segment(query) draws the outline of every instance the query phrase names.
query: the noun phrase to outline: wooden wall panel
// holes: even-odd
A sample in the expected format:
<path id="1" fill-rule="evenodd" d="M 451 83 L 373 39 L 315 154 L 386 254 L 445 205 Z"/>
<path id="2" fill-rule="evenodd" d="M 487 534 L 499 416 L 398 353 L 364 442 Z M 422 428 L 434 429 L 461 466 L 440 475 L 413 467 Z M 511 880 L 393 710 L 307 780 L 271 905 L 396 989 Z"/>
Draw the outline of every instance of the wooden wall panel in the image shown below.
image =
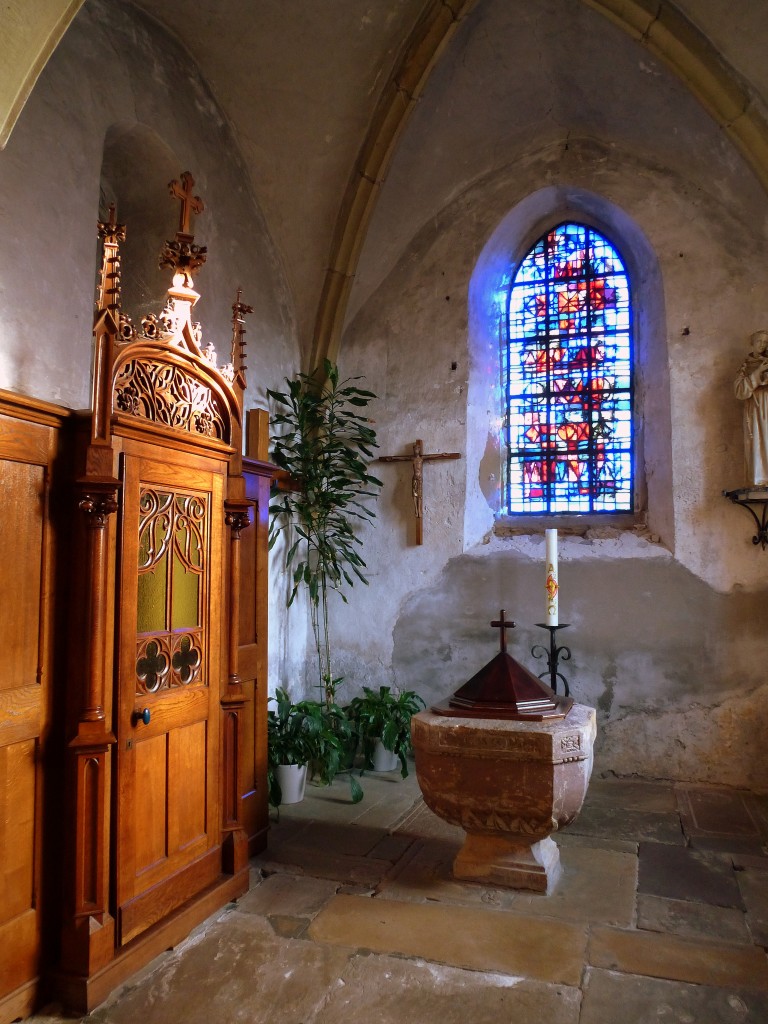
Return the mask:
<path id="1" fill-rule="evenodd" d="M 257 548 L 257 543 L 258 530 L 251 527 L 241 532 L 241 566 L 249 570 L 243 573 L 242 580 L 241 599 L 239 607 L 239 638 L 240 646 L 256 644 L 258 640 L 257 621 L 257 610 L 258 604 L 255 591 L 256 584 Z"/>
<path id="2" fill-rule="evenodd" d="M 0 867 L 0 923 L 4 923 L 34 907 L 34 867 L 36 768 L 37 739 L 31 739 L 23 742 L 10 744 L 0 748 L 0 844 L 4 854 Z"/>
<path id="3" fill-rule="evenodd" d="M 41 964 L 45 968 L 41 916 L 44 905 L 42 865 L 45 783 L 42 770 L 48 750 L 53 690 L 51 675 L 54 634 L 54 608 L 51 600 L 55 565 L 55 533 L 51 510 L 52 484 L 66 413 L 53 407 L 0 391 L 0 633 L 0 951 L 0 1024 L 30 1011 L 36 999 Z"/>
<path id="4" fill-rule="evenodd" d="M 8 689 L 37 682 L 40 595 L 41 589 L 41 559 L 43 524 L 42 510 L 45 506 L 45 470 L 43 466 L 5 461 L 2 467 L 0 503 L 2 508 L 2 529 L 0 533 L 0 564 L 5 570 L 0 575 L 0 608 L 4 609 L 0 621 L 0 650 L 2 654 L 2 669 L 0 673 L 0 689 Z"/>
<path id="5" fill-rule="evenodd" d="M 135 742 L 135 758 L 136 790 L 142 797 L 136 801 L 132 809 L 135 817 L 135 868 L 137 876 L 168 857 L 167 836 L 167 778 L 168 774 L 167 737 L 163 734 Z"/>
<path id="6" fill-rule="evenodd" d="M 39 938 L 39 927 L 35 910 L 31 909 L 3 925 L 0 925 L 0 950 L 7 951 L 9 955 L 0 957 L 0 991 L 11 993 L 0 1004 L 3 1020 L 7 1021 L 15 1019 L 11 1016 L 15 1003 L 14 992 L 28 987 L 29 983 L 18 984 L 19 977 L 28 979 L 33 982 L 38 972 Z M 29 1006 L 34 1003 L 34 985 Z"/>
<path id="7" fill-rule="evenodd" d="M 169 822 L 169 849 L 173 852 L 184 849 L 196 841 L 205 842 L 207 827 L 206 747 L 208 722 L 202 721 L 176 730 L 168 735 L 169 745 L 169 807 L 171 811 Z"/>

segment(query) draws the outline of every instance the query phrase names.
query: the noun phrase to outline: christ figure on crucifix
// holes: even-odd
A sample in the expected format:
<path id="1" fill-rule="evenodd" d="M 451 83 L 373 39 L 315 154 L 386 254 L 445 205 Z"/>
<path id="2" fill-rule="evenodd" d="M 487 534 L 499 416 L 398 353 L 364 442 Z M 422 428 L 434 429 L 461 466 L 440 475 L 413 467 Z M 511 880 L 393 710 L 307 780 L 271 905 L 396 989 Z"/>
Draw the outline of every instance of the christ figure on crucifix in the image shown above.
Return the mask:
<path id="1" fill-rule="evenodd" d="M 419 440 L 413 444 L 413 455 L 412 464 L 413 468 L 412 483 L 412 493 L 414 505 L 414 510 L 416 518 L 422 518 L 423 514 L 423 449 L 422 442 Z"/>
<path id="2" fill-rule="evenodd" d="M 423 541 L 423 466 L 426 461 L 436 460 L 457 459 L 461 457 L 460 453 L 424 453 L 423 442 L 420 438 L 412 446 L 412 455 L 390 456 L 380 456 L 377 461 L 384 462 L 412 462 L 412 476 L 411 487 L 413 504 L 417 527 L 417 544 L 421 545 Z"/>

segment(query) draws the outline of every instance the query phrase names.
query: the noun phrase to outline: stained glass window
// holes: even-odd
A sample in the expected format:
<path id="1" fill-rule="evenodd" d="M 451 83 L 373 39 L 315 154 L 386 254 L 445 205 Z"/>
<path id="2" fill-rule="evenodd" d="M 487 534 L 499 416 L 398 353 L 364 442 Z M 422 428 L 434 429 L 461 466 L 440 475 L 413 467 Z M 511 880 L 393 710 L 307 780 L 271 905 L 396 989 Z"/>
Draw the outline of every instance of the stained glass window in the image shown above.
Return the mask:
<path id="1" fill-rule="evenodd" d="M 506 512 L 510 514 L 575 514 L 628 512 L 633 510 L 632 391 L 632 316 L 629 282 L 621 257 L 609 240 L 588 226 L 566 221 L 544 234 L 521 262 L 509 288 L 506 344 L 502 353 L 508 415 L 505 423 L 508 458 L 506 481 Z"/>

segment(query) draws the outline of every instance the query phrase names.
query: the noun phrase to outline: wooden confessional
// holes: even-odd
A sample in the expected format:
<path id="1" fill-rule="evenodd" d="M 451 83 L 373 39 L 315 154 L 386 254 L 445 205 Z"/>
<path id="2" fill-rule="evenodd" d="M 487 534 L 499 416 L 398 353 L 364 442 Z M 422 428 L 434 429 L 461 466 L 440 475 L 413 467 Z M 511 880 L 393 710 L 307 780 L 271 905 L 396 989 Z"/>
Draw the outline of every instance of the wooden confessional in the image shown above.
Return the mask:
<path id="1" fill-rule="evenodd" d="M 207 256 L 189 231 L 190 214 L 203 208 L 186 173 L 171 189 L 181 202 L 180 230 L 164 249 L 162 263 L 174 275 L 165 309 L 134 326 L 120 308 L 120 245 L 125 233 L 114 217 L 99 225 L 103 248 L 95 326 L 92 412 L 84 417 L 7 395 L 0 396 L 0 481 L 2 485 L 0 705 L 0 883 L 0 1024 L 30 1012 L 37 997 L 53 993 L 75 1010 L 91 1010 L 119 983 L 158 953 L 179 941 L 210 912 L 248 888 L 248 857 L 266 844 L 267 509 L 272 469 L 265 460 L 266 413 L 249 414 L 249 458 L 242 458 L 245 306 L 238 295 L 233 307 L 231 362 L 221 368 L 190 315 L 198 296 L 191 277 Z"/>

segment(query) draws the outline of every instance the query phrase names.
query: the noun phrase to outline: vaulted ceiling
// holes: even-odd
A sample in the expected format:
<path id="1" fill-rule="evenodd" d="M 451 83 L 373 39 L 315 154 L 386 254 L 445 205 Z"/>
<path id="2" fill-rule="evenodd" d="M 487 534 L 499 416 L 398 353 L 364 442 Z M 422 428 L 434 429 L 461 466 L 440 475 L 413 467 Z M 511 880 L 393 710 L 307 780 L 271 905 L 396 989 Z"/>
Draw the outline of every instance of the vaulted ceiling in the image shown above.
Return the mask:
<path id="1" fill-rule="evenodd" d="M 472 18 L 485 0 L 289 0 L 199 0 L 182 6 L 162 0 L 132 0 L 134 6 L 179 40 L 200 69 L 232 127 L 250 171 L 252 188 L 264 213 L 295 296 L 299 335 L 310 363 L 326 352 L 335 353 L 341 333 L 349 290 L 368 221 L 398 137 L 432 70 L 463 18 Z M 687 84 L 741 150 L 768 188 L 768 14 L 761 0 L 584 0 L 596 18 L 609 17 L 664 62 Z M 14 59 L 6 65 L 5 80 L 27 78 L 0 91 L 11 124 L 38 72 L 78 8 L 80 0 L 28 0 L 0 16 L 9 22 L 4 45 Z M 527 5 L 531 0 L 508 0 Z"/>
<path id="2" fill-rule="evenodd" d="M 347 298 L 367 222 L 397 136 L 436 59 L 461 19 L 470 17 L 483 0 L 334 0 L 333 4 L 277 0 L 201 0 L 182 11 L 161 0 L 134 0 L 135 4 L 177 36 L 193 56 L 233 124 L 253 176 L 255 189 L 296 291 L 300 338 L 312 341 L 310 365 L 326 352 L 335 355 L 342 329 Z M 754 147 L 753 160 L 763 164 L 764 180 L 768 186 L 768 133 L 764 131 L 768 73 L 763 56 L 768 39 L 768 18 L 761 0 L 683 0 L 676 6 L 656 0 L 585 0 L 598 17 L 609 16 L 672 65 L 723 124 L 733 126 L 749 109 L 751 116 L 740 144 Z"/>

